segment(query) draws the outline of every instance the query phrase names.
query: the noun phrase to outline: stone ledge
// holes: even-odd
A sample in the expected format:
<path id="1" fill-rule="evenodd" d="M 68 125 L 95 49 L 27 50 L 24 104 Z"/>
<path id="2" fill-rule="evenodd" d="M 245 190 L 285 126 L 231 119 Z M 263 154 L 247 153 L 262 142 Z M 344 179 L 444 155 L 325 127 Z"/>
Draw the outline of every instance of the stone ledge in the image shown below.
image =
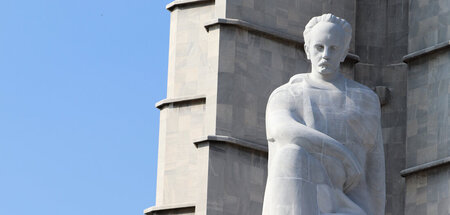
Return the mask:
<path id="1" fill-rule="evenodd" d="M 167 105 L 181 103 L 185 103 L 195 101 L 202 101 L 200 100 L 206 101 L 206 96 L 204 95 L 198 95 L 194 96 L 190 96 L 177 98 L 168 99 L 164 99 L 160 101 L 155 104 L 155 107 L 161 110 L 162 110 L 163 107 Z"/>
<path id="2" fill-rule="evenodd" d="M 291 42 L 298 43 L 303 45 L 304 41 L 302 37 L 300 37 L 292 35 L 270 28 L 250 23 L 249 22 L 237 19 L 225 18 L 216 18 L 205 23 L 204 27 L 205 27 L 207 31 L 212 26 L 224 24 L 225 25 L 232 25 L 245 29 L 262 33 L 284 40 Z"/>
<path id="3" fill-rule="evenodd" d="M 209 2 L 212 0 L 176 0 L 166 5 L 166 9 L 170 11 L 172 11 L 178 6 L 191 4 L 202 3 Z"/>
<path id="4" fill-rule="evenodd" d="M 419 165 L 400 171 L 401 176 L 405 177 L 412 174 L 423 171 L 440 166 L 448 164 L 450 164 L 450 157 L 446 157 L 446 158 L 441 159 L 423 164 Z"/>
<path id="5" fill-rule="evenodd" d="M 209 135 L 193 141 L 196 146 L 201 143 L 208 142 L 213 142 L 226 143 L 254 150 L 266 153 L 268 152 L 268 148 L 269 147 L 258 144 L 244 140 L 227 136 L 215 135 Z"/>
<path id="6" fill-rule="evenodd" d="M 167 210 L 173 210 L 182 209 L 191 208 L 195 208 L 195 204 L 193 203 L 184 203 L 180 204 L 167 205 L 159 206 L 155 206 L 148 208 L 144 210 L 144 214 L 149 215 L 150 215 L 154 212 L 162 211 Z"/>
<path id="7" fill-rule="evenodd" d="M 403 59 L 404 62 L 407 63 L 409 62 L 425 55 L 431 54 L 435 52 L 446 48 L 450 48 L 450 41 L 444 41 L 446 42 L 439 43 L 430 47 L 417 51 L 416 51 L 404 56 Z"/>
<path id="8" fill-rule="evenodd" d="M 225 18 L 216 18 L 205 23 L 204 27 L 208 32 L 210 27 L 218 25 L 230 25 L 245 29 L 249 31 L 253 31 L 258 32 L 277 39 L 289 42 L 295 43 L 303 47 L 304 43 L 303 37 L 293 35 L 278 31 L 278 30 L 262 26 L 245 21 L 237 19 Z M 350 60 L 352 62 L 359 62 L 360 60 L 359 56 L 355 54 L 349 53 L 346 58 L 346 60 Z"/>

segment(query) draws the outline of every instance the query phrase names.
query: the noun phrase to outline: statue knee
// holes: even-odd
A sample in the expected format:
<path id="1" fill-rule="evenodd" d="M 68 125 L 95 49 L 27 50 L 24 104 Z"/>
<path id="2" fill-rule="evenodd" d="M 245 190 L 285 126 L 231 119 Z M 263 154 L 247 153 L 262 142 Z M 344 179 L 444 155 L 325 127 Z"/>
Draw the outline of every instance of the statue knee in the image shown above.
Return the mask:
<path id="1" fill-rule="evenodd" d="M 270 169 L 269 173 L 272 177 L 295 178 L 309 180 L 308 172 L 309 168 L 309 164 L 310 156 L 308 152 L 303 149 L 299 146 L 294 144 L 289 144 L 278 149 L 276 154 L 273 159 Z"/>

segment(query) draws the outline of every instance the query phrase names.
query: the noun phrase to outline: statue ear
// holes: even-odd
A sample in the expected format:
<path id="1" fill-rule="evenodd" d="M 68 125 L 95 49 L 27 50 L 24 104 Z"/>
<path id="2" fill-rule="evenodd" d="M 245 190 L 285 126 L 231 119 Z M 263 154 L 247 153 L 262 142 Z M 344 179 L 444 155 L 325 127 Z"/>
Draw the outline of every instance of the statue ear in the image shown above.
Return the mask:
<path id="1" fill-rule="evenodd" d="M 349 48 L 345 50 L 342 57 L 341 56 L 341 61 L 339 62 L 344 62 L 348 54 L 349 50 Z"/>
<path id="2" fill-rule="evenodd" d="M 305 42 L 304 46 L 304 50 L 306 54 L 307 59 L 310 60 L 309 52 L 309 48 L 307 44 Z"/>

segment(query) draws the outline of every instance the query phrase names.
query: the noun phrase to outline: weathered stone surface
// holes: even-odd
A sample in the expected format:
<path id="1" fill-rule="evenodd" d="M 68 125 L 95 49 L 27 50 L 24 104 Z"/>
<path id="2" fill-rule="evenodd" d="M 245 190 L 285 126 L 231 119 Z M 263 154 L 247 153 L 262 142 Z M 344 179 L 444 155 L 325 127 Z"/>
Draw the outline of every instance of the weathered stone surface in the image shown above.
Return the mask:
<path id="1" fill-rule="evenodd" d="M 329 14 L 312 18 L 305 29 L 305 51 L 312 64 L 311 73 L 295 75 L 288 83 L 276 89 L 270 96 L 266 112 L 266 127 L 269 144 L 269 174 L 265 192 L 263 214 L 343 214 L 384 214 L 385 204 L 385 176 L 384 155 L 380 119 L 380 104 L 377 95 L 369 88 L 346 78 L 339 72 L 339 63 L 345 59 L 351 35 L 351 27 L 346 21 Z"/>
<path id="2" fill-rule="evenodd" d="M 411 53 L 437 44 L 443 42 L 450 40 L 450 4 L 448 0 L 410 0 L 409 8 L 410 12 L 409 25 L 409 40 L 408 51 Z"/>
<path id="3" fill-rule="evenodd" d="M 450 213 L 450 166 L 443 166 L 445 167 L 432 169 L 409 176 L 406 181 L 406 207 L 405 214 L 412 215 L 445 215 Z"/>
<path id="4" fill-rule="evenodd" d="M 262 211 L 262 197 L 241 198 L 238 189 L 228 186 L 226 191 L 218 191 L 212 196 L 208 190 L 209 176 L 216 174 L 209 167 L 211 153 L 209 147 L 192 144 L 199 138 L 211 135 L 227 136 L 261 148 L 266 148 L 265 107 L 270 94 L 275 88 L 285 83 L 295 74 L 309 71 L 310 67 L 301 44 L 303 27 L 311 17 L 330 12 L 347 19 L 354 28 L 350 51 L 358 56 L 361 62 L 347 61 L 340 66 L 345 76 L 369 87 L 386 86 L 390 92 L 388 102 L 381 107 L 381 122 L 386 162 L 386 215 L 409 214 L 446 214 L 445 197 L 438 196 L 438 200 L 425 207 L 423 195 L 417 196 L 405 186 L 405 180 L 416 177 L 420 172 L 401 177 L 400 171 L 409 168 L 445 157 L 450 147 L 442 138 L 449 130 L 442 121 L 448 118 L 445 114 L 445 100 L 443 92 L 446 76 L 444 71 L 449 61 L 448 48 L 419 55 L 403 64 L 403 57 L 422 52 L 449 41 L 449 17 L 447 0 L 349 0 L 337 1 L 321 0 L 317 1 L 303 0 L 260 1 L 248 0 L 178 0 L 168 6 L 171 13 L 171 26 L 168 77 L 168 94 L 161 112 L 156 208 L 193 203 L 195 213 L 174 208 L 159 212 L 170 214 L 207 214 L 233 214 L 257 214 Z M 228 193 L 233 193 L 231 199 L 239 199 L 239 205 L 253 205 L 253 209 L 225 210 L 230 207 L 218 207 L 206 204 L 210 198 L 223 198 Z M 205 23 L 220 19 L 240 20 L 273 32 L 275 36 L 236 25 L 218 24 L 205 29 Z M 259 195 L 264 192 L 264 184 L 258 183 L 252 186 L 251 192 Z M 246 160 L 240 156 L 233 156 L 238 166 Z M 186 103 L 182 98 L 200 98 L 206 98 Z M 223 148 L 232 143 L 214 141 Z M 411 202 L 405 208 L 405 199 L 416 201 L 413 208 Z M 257 164 L 263 169 L 267 168 L 264 159 Z M 442 171 L 437 171 L 438 177 L 449 177 Z M 431 187 L 420 187 L 422 194 L 425 190 L 434 191 Z M 275 35 L 287 35 L 288 40 L 279 38 Z M 238 151 L 246 148 L 229 145 Z M 235 180 L 250 180 L 249 175 Z M 410 180 L 408 187 L 419 182 Z M 438 184 L 446 184 L 443 178 Z M 225 154 L 233 152 L 224 149 Z M 296 38 L 291 43 L 288 38 Z M 213 162 L 225 162 L 219 159 Z"/>
<path id="5" fill-rule="evenodd" d="M 450 51 L 443 51 L 430 55 L 410 63 L 410 70 L 408 76 L 408 117 L 407 146 L 406 148 L 408 156 L 406 162 L 407 167 L 411 167 L 447 157 L 450 156 L 449 135 L 449 102 L 450 70 Z"/>

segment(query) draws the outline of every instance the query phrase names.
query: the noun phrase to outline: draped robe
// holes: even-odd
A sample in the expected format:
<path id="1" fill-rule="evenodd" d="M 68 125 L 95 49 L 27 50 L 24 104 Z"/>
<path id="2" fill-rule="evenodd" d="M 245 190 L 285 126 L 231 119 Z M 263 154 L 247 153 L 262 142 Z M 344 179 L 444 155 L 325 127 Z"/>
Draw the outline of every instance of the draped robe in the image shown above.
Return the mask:
<path id="1" fill-rule="evenodd" d="M 385 176 L 384 155 L 381 132 L 380 119 L 380 105 L 377 95 L 370 89 L 354 81 L 347 79 L 342 76 L 336 84 L 324 85 L 309 78 L 308 74 L 299 74 L 292 77 L 288 83 L 276 89 L 270 96 L 266 111 L 266 126 L 269 150 L 268 177 L 263 206 L 263 215 L 300 215 L 351 214 L 384 215 L 385 199 Z"/>

